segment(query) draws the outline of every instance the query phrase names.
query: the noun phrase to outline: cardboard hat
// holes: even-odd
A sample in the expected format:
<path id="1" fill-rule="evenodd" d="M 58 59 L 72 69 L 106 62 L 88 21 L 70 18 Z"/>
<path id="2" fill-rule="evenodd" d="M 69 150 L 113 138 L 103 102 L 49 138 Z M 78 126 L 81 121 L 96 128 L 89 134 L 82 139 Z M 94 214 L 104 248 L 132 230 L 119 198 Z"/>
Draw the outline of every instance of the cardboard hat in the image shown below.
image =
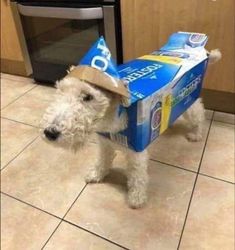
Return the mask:
<path id="1" fill-rule="evenodd" d="M 117 68 L 116 64 L 112 58 L 110 50 L 109 50 L 105 41 L 103 37 L 100 37 L 81 60 L 77 66 L 71 67 L 69 72 L 67 76 L 71 76 L 76 77 L 80 79 L 89 83 L 117 94 L 123 97 L 121 102 L 127 106 L 129 102 L 129 92 L 127 87 L 124 83 L 120 78 Z"/>
<path id="2" fill-rule="evenodd" d="M 70 71 L 66 77 L 75 77 L 90 84 L 92 84 L 117 94 L 126 98 L 129 98 L 129 92 L 127 88 L 124 84 L 122 80 L 113 77 L 108 74 L 107 73 L 92 67 L 83 65 L 72 67 L 71 67 Z"/>

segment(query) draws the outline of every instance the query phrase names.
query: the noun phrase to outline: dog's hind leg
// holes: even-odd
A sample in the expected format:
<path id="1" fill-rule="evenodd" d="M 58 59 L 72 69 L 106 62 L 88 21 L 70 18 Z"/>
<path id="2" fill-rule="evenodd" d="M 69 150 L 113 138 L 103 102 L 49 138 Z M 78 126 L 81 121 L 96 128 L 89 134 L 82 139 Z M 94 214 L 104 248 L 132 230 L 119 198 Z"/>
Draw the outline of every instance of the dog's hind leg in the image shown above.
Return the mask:
<path id="1" fill-rule="evenodd" d="M 96 163 L 90 167 L 87 174 L 85 179 L 87 183 L 96 182 L 101 182 L 104 178 L 109 172 L 110 167 L 111 168 L 113 160 L 115 156 L 115 153 L 113 148 L 109 144 L 107 139 L 100 139 L 99 148 L 99 152 L 98 159 L 97 163 Z"/>
<path id="2" fill-rule="evenodd" d="M 137 208 L 141 207 L 146 203 L 147 199 L 148 174 L 147 172 L 148 162 L 148 155 L 146 150 L 142 152 L 138 153 L 130 150 L 127 150 L 127 155 L 126 153 L 128 165 L 127 173 L 128 183 L 128 200 L 129 206 L 133 208 Z"/>
<path id="3" fill-rule="evenodd" d="M 183 115 L 183 116 L 186 120 L 188 122 L 188 126 L 189 126 L 191 130 L 187 135 L 187 139 L 191 141 L 199 141 L 202 139 L 203 123 L 205 119 L 205 113 L 204 106 L 201 99 L 199 97 L 199 99 L 195 101 L 195 102 Z"/>

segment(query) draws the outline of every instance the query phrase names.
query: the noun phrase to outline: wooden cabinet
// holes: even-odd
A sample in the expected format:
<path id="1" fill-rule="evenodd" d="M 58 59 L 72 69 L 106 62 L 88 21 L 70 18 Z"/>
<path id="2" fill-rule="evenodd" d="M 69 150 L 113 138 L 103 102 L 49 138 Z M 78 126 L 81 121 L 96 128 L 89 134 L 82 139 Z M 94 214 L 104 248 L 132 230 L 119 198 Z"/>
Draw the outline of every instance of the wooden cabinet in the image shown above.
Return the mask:
<path id="1" fill-rule="evenodd" d="M 10 2 L 5 0 L 1 0 L 1 71 L 3 72 L 22 75 L 28 75 L 32 72 L 28 54 L 26 47 L 22 29 L 19 18 L 18 14 L 15 10 L 15 5 L 10 6 Z"/>
<path id="2" fill-rule="evenodd" d="M 209 67 L 206 77 L 204 88 L 212 90 L 235 93 L 234 80 L 235 63 L 234 56 L 235 51 L 234 10 L 235 0 L 209 0 L 205 1 L 193 0 L 181 0 L 177 1 L 165 0 L 121 0 L 122 23 L 124 56 L 124 60 L 132 59 L 155 50 L 161 46 L 166 42 L 169 35 L 177 31 L 189 31 L 205 33 L 209 36 L 209 41 L 207 47 L 208 50 L 216 48 L 220 49 L 222 53 L 222 60 L 216 64 Z"/>

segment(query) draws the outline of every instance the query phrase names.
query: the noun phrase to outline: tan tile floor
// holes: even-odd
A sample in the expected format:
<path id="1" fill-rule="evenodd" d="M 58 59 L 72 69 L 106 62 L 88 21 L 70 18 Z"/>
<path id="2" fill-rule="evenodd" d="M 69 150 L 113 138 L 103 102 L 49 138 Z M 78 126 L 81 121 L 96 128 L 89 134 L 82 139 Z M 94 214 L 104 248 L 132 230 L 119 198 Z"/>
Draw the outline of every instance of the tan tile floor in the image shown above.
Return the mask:
<path id="1" fill-rule="evenodd" d="M 92 143 L 77 155 L 46 145 L 38 136 L 38 128 L 41 115 L 55 93 L 53 88 L 35 85 L 31 79 L 4 74 L 1 74 L 1 94 L 2 98 L 1 123 L 1 139 L 2 143 L 1 152 L 1 197 L 2 241 L 1 246 L 3 250 L 30 249 L 88 249 L 103 250 L 107 249 L 160 250 L 192 249 L 199 250 L 204 249 L 213 250 L 217 249 L 234 250 L 234 115 L 208 110 L 206 114 L 207 119 L 204 125 L 204 132 L 203 141 L 196 143 L 188 142 L 184 136 L 185 123 L 181 119 L 150 147 L 149 174 L 150 172 L 149 202 L 145 208 L 138 210 L 129 209 L 126 204 L 125 195 L 126 191 L 125 164 L 122 155 L 118 154 L 114 163 L 114 168 L 103 184 L 94 184 L 86 185 L 83 178 L 87 167 L 96 160 L 97 150 L 97 145 Z"/>

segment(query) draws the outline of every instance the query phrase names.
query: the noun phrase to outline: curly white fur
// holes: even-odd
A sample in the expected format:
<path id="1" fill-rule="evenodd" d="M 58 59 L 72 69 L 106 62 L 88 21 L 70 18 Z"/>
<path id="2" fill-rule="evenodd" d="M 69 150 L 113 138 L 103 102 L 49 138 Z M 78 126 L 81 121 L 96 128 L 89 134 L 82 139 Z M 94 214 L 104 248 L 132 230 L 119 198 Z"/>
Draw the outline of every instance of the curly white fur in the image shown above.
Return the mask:
<path id="1" fill-rule="evenodd" d="M 119 117 L 117 112 L 120 101 L 118 96 L 96 88 L 78 79 L 70 77 L 67 77 L 57 83 L 57 98 L 47 110 L 42 120 L 42 136 L 45 140 L 61 147 L 74 149 L 76 151 L 83 147 L 88 139 L 93 133 L 100 132 L 110 132 L 114 133 L 124 129 L 127 123 L 127 118 L 124 113 Z M 146 150 L 140 153 L 135 152 L 127 148 L 117 144 L 99 135 L 100 144 L 100 151 L 98 163 L 91 166 L 86 177 L 86 182 L 100 182 L 108 173 L 115 155 L 115 150 L 121 150 L 126 157 L 128 164 L 127 174 L 128 182 L 128 203 L 131 208 L 138 208 L 142 206 L 146 203 L 147 199 L 148 173 L 147 175 L 148 157 Z M 184 115 L 192 129 L 192 133 L 188 134 L 188 138 L 193 141 L 201 140 L 202 136 L 202 124 L 204 117 L 204 111 L 202 103 L 198 100 Z M 45 134 L 46 130 L 50 132 L 57 131 L 57 138 L 49 141 Z"/>
<path id="2" fill-rule="evenodd" d="M 203 104 L 201 98 L 200 98 L 195 101 L 195 102 L 183 115 L 183 116 L 187 121 L 187 123 L 191 130 L 187 135 L 188 140 L 193 141 L 199 141 L 202 139 L 203 123 L 203 122 L 205 119 L 204 105 Z"/>

